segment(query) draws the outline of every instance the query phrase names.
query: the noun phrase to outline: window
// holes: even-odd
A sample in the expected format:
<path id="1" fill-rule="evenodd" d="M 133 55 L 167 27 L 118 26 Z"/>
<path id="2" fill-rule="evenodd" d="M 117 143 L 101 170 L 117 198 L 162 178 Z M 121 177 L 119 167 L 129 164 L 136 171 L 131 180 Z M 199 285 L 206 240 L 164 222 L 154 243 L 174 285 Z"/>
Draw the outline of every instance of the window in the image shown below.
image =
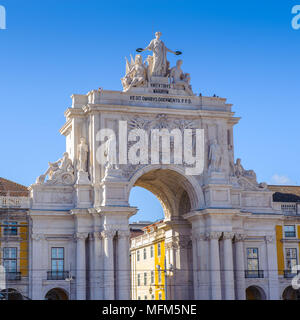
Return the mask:
<path id="1" fill-rule="evenodd" d="M 63 280 L 64 274 L 64 248 L 62 247 L 54 247 L 52 248 L 51 249 L 51 271 L 52 277 L 56 277 L 58 279 L 62 278 Z"/>
<path id="2" fill-rule="evenodd" d="M 159 265 L 158 266 L 158 282 L 161 283 L 161 269 Z"/>
<path id="3" fill-rule="evenodd" d="M 154 280 L 155 282 L 154 277 L 155 279 L 154 275 L 154 271 L 151 271 L 151 284 L 154 284 Z"/>
<path id="4" fill-rule="evenodd" d="M 153 258 L 154 256 L 154 248 L 152 245 L 150 248 L 150 257 Z"/>
<path id="5" fill-rule="evenodd" d="M 140 261 L 140 252 L 141 251 L 137 250 L 137 261 Z"/>
<path id="6" fill-rule="evenodd" d="M 137 276 L 137 285 L 140 286 L 141 284 L 141 278 L 139 273 Z"/>
<path id="7" fill-rule="evenodd" d="M 141 300 L 141 298 L 142 297 L 138 296 L 138 300 Z"/>
<path id="8" fill-rule="evenodd" d="M 259 270 L 259 265 L 258 252 L 258 248 L 247 248 L 247 262 L 248 270 Z"/>
<path id="9" fill-rule="evenodd" d="M 143 250 L 143 257 L 145 261 L 147 258 L 147 251 L 145 247 Z"/>
<path id="10" fill-rule="evenodd" d="M 147 274 L 148 273 L 144 272 L 144 285 L 147 285 Z"/>
<path id="11" fill-rule="evenodd" d="M 161 245 L 162 244 L 158 243 L 158 256 L 161 256 Z"/>
<path id="12" fill-rule="evenodd" d="M 17 226 L 17 222 L 13 221 L 4 221 L 4 235 L 17 235 L 18 233 Z"/>
<path id="13" fill-rule="evenodd" d="M 158 295 L 158 300 L 162 300 L 162 294 L 161 291 Z"/>
<path id="14" fill-rule="evenodd" d="M 145 295 L 144 298 L 144 300 L 147 300 L 147 295 Z"/>
<path id="15" fill-rule="evenodd" d="M 11 273 L 16 273 L 17 271 L 17 248 L 10 247 L 6 247 L 4 248 L 3 249 L 3 261 L 6 272 Z"/>
<path id="16" fill-rule="evenodd" d="M 292 267 L 298 264 L 297 261 L 297 249 L 295 248 L 287 248 L 285 249 L 286 253 L 286 265 L 288 270 L 291 271 L 292 271 Z"/>
<path id="17" fill-rule="evenodd" d="M 259 268 L 259 263 L 258 248 L 247 248 L 247 270 L 245 270 L 245 276 L 248 278 L 262 278 L 263 276 L 263 271 L 260 271 Z"/>
<path id="18" fill-rule="evenodd" d="M 153 293 L 151 296 L 151 300 L 155 300 L 155 297 Z"/>
<path id="19" fill-rule="evenodd" d="M 284 236 L 287 237 L 296 237 L 296 232 L 295 225 L 287 225 L 285 226 L 284 227 Z"/>

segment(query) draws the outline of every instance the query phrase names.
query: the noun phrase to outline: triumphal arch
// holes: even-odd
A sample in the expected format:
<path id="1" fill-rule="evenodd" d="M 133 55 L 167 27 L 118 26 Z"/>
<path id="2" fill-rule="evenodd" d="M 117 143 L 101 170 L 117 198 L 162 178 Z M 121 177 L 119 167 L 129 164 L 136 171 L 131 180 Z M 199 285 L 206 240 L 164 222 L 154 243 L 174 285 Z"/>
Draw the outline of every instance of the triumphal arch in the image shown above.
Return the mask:
<path id="1" fill-rule="evenodd" d="M 166 58 L 173 54 L 180 56 L 181 52 L 169 50 L 160 38 L 162 33 L 158 32 L 147 47 L 137 49 L 137 54 L 126 60 L 126 72 L 121 80 L 124 91 L 115 91 L 99 89 L 83 94 L 72 94 L 72 106 L 65 111 L 66 122 L 59 132 L 66 137 L 66 150 L 61 159 L 49 163 L 49 167 L 31 186 L 32 205 L 30 211 L 32 222 L 32 256 L 40 259 L 32 259 L 31 288 L 32 299 L 42 299 L 45 294 L 54 287 L 60 287 L 73 299 L 130 299 L 129 218 L 137 212 L 137 208 L 130 206 L 128 200 L 132 187 L 139 186 L 147 189 L 157 196 L 164 208 L 166 229 L 166 272 L 173 299 L 245 299 L 245 264 L 244 241 L 263 241 L 266 246 L 266 255 L 269 272 L 265 287 L 269 298 L 275 297 L 278 284 L 276 254 L 272 217 L 272 194 L 265 183 L 258 183 L 254 170 L 244 170 L 240 159 L 234 160 L 233 126 L 239 121 L 226 99 L 214 96 L 206 97 L 193 92 L 190 74 L 183 72 L 184 64 L 180 58 L 173 67 Z M 64 265 L 51 265 L 53 248 L 64 248 Z M 73 276 L 71 284 L 60 279 L 45 279 L 46 272 L 59 276 L 62 268 Z M 172 266 L 173 273 L 168 273 L 168 267 Z"/>

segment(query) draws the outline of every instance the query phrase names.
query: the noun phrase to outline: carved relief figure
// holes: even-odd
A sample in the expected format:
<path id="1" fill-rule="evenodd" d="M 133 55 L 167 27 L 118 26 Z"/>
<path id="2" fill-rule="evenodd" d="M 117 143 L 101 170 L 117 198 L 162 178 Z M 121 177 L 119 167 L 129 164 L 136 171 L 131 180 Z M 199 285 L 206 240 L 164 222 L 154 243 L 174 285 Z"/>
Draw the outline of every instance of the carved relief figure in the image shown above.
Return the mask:
<path id="1" fill-rule="evenodd" d="M 181 66 L 183 62 L 182 60 L 178 60 L 176 63 L 176 67 L 173 67 L 170 72 L 170 76 L 175 87 L 176 88 L 183 88 L 189 95 L 193 95 L 190 84 L 190 74 L 188 73 L 183 73 Z"/>
<path id="2" fill-rule="evenodd" d="M 148 46 L 144 49 L 140 48 L 136 50 L 139 52 L 149 50 L 153 52 L 153 62 L 151 71 L 151 75 L 154 76 L 166 76 L 167 70 L 167 52 L 174 53 L 172 54 L 178 55 L 182 53 L 178 51 L 175 52 L 167 48 L 164 43 L 160 38 L 162 34 L 161 32 L 156 32 L 155 35 L 155 39 L 152 40 Z"/>
<path id="3" fill-rule="evenodd" d="M 47 174 L 49 179 L 48 179 L 47 183 L 50 184 L 72 184 L 74 181 L 74 169 L 72 164 L 72 160 L 69 157 L 69 153 L 65 152 L 62 158 L 57 161 L 53 163 L 49 162 L 49 167 L 45 173 L 37 178 L 36 183 L 40 184 L 44 183 L 47 176 Z"/>
<path id="4" fill-rule="evenodd" d="M 124 78 L 121 79 L 123 87 L 125 92 L 129 90 L 133 87 L 138 87 L 146 84 L 147 72 L 146 68 L 143 64 L 142 58 L 141 55 L 136 55 L 134 64 L 126 68 L 127 72 Z"/>
<path id="5" fill-rule="evenodd" d="M 218 171 L 220 170 L 222 155 L 221 149 L 219 145 L 218 144 L 216 139 L 214 139 L 209 149 L 209 170 L 212 171 Z"/>
<path id="6" fill-rule="evenodd" d="M 87 170 L 88 151 L 88 146 L 86 142 L 85 138 L 82 137 L 80 140 L 80 144 L 78 146 L 78 162 L 79 160 L 78 166 L 78 170 L 81 172 L 86 172 Z"/>

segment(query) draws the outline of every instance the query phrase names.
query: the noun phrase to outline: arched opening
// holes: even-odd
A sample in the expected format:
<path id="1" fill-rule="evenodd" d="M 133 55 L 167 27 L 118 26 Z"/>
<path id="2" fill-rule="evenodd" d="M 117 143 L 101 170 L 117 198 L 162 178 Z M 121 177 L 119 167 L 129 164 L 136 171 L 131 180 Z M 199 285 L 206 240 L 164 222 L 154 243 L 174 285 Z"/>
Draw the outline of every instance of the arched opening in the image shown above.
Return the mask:
<path id="1" fill-rule="evenodd" d="M 18 290 L 11 288 L 7 288 L 9 289 L 4 289 L 0 291 L 0 292 L 5 300 L 24 300 L 23 296 Z"/>
<path id="2" fill-rule="evenodd" d="M 284 289 L 282 296 L 282 299 L 285 300 L 300 300 L 300 292 L 299 288 L 298 290 L 293 289 L 293 287 L 292 286 L 288 286 L 288 287 Z"/>
<path id="3" fill-rule="evenodd" d="M 60 288 L 54 288 L 50 290 L 49 290 L 45 296 L 45 300 L 68 300 L 68 295 L 65 290 L 64 290 Z"/>
<path id="4" fill-rule="evenodd" d="M 184 215 L 194 209 L 199 208 L 199 194 L 187 177 L 177 171 L 171 169 L 151 168 L 148 170 L 143 169 L 141 173 L 137 173 L 131 181 L 131 185 L 129 191 L 134 187 L 144 188 L 153 194 L 160 202 L 164 216 L 160 215 L 161 219 L 158 221 L 152 221 L 158 219 L 153 219 L 149 213 L 149 208 L 157 207 L 157 205 L 152 206 L 150 200 L 146 203 L 148 214 L 144 217 L 138 213 L 140 220 L 149 220 L 153 222 L 149 225 L 141 229 L 140 233 L 131 235 L 131 268 L 132 278 L 131 287 L 132 299 L 137 300 L 172 300 L 176 299 L 185 300 L 193 299 L 193 270 L 191 232 L 191 225 L 184 217 Z M 137 206 L 131 199 L 130 206 Z M 139 210 L 143 210 L 142 205 L 137 205 Z"/>
<path id="5" fill-rule="evenodd" d="M 249 286 L 246 290 L 246 300 L 265 300 L 266 298 L 266 296 L 263 289 L 258 286 Z"/>

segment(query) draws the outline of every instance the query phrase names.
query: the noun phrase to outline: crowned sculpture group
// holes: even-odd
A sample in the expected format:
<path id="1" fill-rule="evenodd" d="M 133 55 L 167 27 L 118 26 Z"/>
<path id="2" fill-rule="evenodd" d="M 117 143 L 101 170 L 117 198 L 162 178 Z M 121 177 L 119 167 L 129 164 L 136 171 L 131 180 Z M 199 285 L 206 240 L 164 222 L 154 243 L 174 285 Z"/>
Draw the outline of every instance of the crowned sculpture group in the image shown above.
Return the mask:
<path id="1" fill-rule="evenodd" d="M 124 92 L 130 91 L 132 88 L 141 87 L 149 87 L 151 83 L 169 84 L 171 89 L 176 89 L 183 90 L 186 95 L 194 96 L 190 83 L 190 73 L 184 73 L 181 68 L 183 60 L 178 60 L 175 67 L 170 68 L 170 64 L 167 58 L 167 51 L 176 55 L 180 55 L 181 51 L 173 51 L 167 48 L 162 40 L 160 40 L 161 32 L 156 32 L 155 37 L 145 49 L 139 48 L 135 51 L 140 52 L 148 50 L 153 52 L 153 56 L 149 55 L 144 63 L 142 57 L 139 53 L 133 59 L 132 55 L 130 63 L 126 58 L 126 75 L 121 79 Z"/>

